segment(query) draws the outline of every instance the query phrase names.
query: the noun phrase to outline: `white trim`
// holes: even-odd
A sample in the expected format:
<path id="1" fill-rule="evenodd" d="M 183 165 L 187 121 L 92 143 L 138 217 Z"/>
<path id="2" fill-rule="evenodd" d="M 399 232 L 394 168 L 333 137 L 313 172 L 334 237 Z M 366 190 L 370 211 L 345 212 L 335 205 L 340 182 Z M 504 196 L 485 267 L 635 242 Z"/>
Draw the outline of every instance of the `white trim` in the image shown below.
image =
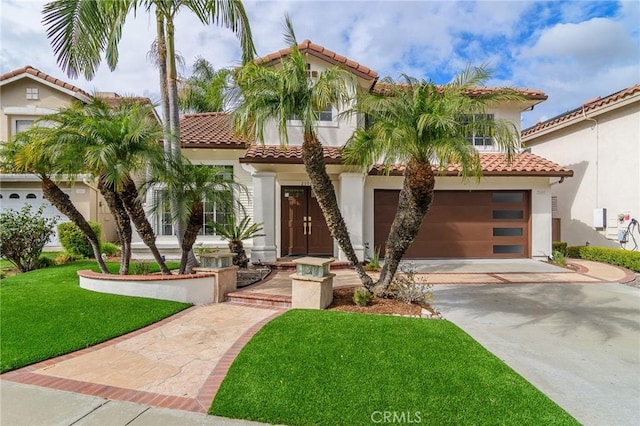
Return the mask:
<path id="1" fill-rule="evenodd" d="M 28 115 L 32 116 L 37 115 L 43 115 L 56 113 L 60 110 L 57 108 L 45 108 L 32 105 L 19 107 L 13 106 L 8 106 L 3 108 L 4 115 Z"/>
<path id="2" fill-rule="evenodd" d="M 35 81 L 45 85 L 85 102 L 89 102 L 90 98 L 78 92 L 65 88 L 36 76 L 35 76 L 25 72 L 7 79 L 0 82 L 0 87 L 11 83 L 19 80 L 23 78 L 28 78 Z"/>
<path id="3" fill-rule="evenodd" d="M 6 174 L 2 173 L 4 174 L 0 174 L 0 182 L 39 182 L 41 179 L 35 174 Z M 75 182 L 82 182 L 83 178 L 91 176 L 90 175 L 82 174 L 77 176 L 71 181 Z M 63 176 L 61 181 L 70 181 L 68 177 Z M 55 180 L 61 177 L 56 176 L 51 179 Z"/>

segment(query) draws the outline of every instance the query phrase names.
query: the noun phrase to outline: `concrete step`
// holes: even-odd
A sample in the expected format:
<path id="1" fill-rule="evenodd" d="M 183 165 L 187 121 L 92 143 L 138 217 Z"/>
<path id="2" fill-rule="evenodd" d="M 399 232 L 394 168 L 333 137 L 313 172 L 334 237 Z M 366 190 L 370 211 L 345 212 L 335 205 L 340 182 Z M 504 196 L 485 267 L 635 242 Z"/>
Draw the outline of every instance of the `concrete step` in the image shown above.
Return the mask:
<path id="1" fill-rule="evenodd" d="M 226 299 L 227 302 L 240 303 L 240 304 L 261 306 L 267 306 L 283 308 L 291 308 L 291 296 L 273 295 L 258 292 L 240 291 L 235 291 L 227 294 Z"/>

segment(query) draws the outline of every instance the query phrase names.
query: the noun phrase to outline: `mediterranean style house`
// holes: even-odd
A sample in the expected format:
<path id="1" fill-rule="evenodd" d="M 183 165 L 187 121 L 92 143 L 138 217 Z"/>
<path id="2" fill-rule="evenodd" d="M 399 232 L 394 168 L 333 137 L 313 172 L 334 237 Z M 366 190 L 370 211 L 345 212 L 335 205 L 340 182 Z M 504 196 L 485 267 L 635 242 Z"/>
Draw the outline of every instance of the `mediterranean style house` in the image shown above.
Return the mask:
<path id="1" fill-rule="evenodd" d="M 619 247 L 619 232 L 627 228 L 631 219 L 640 219 L 640 83 L 605 97 L 592 99 L 577 108 L 522 131 L 522 140 L 534 153 L 548 158 L 573 170 L 575 174 L 573 178 L 551 188 L 553 204 L 554 239 L 566 241 L 571 245 L 583 245 L 587 243 L 600 246 Z"/>
<path id="2" fill-rule="evenodd" d="M 468 141 L 480 151 L 484 176 L 480 183 L 463 181 L 455 167 L 450 167 L 445 174 L 437 177 L 435 200 L 413 245 L 406 254 L 406 258 L 544 258 L 551 254 L 552 188 L 560 181 L 573 175 L 572 171 L 535 154 L 522 152 L 509 165 L 488 135 L 476 135 Z M 224 113 L 185 114 L 181 121 L 183 154 L 196 163 L 226 167 L 248 189 L 247 194 L 238 194 L 247 214 L 264 225 L 264 235 L 246 243 L 253 262 L 271 262 L 283 257 L 304 255 L 344 257 L 331 236 L 310 186 L 301 158 L 302 133 L 298 122 L 291 120 L 288 127 L 289 145 L 282 146 L 275 128 L 265 132 L 264 140 L 246 142 L 234 136 L 231 115 Z M 340 149 L 363 121 L 361 117 L 338 119 L 339 110 L 332 106 L 319 114 L 318 135 L 324 146 L 324 156 L 353 245 L 360 259 L 371 256 L 378 247 L 383 247 L 394 215 L 402 182 L 401 170 L 390 175 L 381 174 L 376 167 L 364 173 L 341 163 Z M 378 82 L 378 73 L 308 40 L 298 46 L 307 59 L 310 76 L 329 66 L 337 65 L 351 72 L 360 86 L 368 91 L 385 91 L 385 84 Z M 526 101 L 502 105 L 489 112 L 496 118 L 509 119 L 520 130 L 521 114 L 548 98 L 537 90 L 521 89 Z M 178 249 L 169 218 L 159 214 L 154 220 L 159 235 L 158 244 L 163 250 Z M 289 54 L 289 49 L 284 49 L 260 59 L 261 63 L 277 67 L 279 60 Z M 205 220 L 215 220 L 226 213 L 211 205 L 207 207 Z M 199 241 L 203 244 L 225 246 L 215 235 L 203 235 Z M 478 87 L 475 94 L 495 89 Z"/>
<path id="3" fill-rule="evenodd" d="M 55 113 L 61 108 L 68 107 L 73 101 L 89 102 L 91 98 L 90 94 L 75 86 L 42 72 L 31 66 L 26 66 L 0 75 L 0 142 L 8 141 L 16 134 L 31 127 L 36 119 L 44 115 Z M 46 201 L 43 195 L 38 177 L 30 174 L 20 174 L 0 173 L 0 208 L 18 210 L 26 204 L 32 205 L 34 210 L 44 205 L 44 215 L 48 217 L 59 217 L 61 223 L 69 220 Z M 86 219 L 102 223 L 102 241 L 113 241 L 117 239 L 113 218 L 101 195 L 87 176 L 80 175 L 72 182 L 60 182 L 60 187 L 69 197 Z M 113 92 L 95 93 L 115 105 L 121 98 Z M 60 245 L 55 234 L 46 247 L 52 249 Z M 151 102 L 144 97 L 143 102 Z"/>

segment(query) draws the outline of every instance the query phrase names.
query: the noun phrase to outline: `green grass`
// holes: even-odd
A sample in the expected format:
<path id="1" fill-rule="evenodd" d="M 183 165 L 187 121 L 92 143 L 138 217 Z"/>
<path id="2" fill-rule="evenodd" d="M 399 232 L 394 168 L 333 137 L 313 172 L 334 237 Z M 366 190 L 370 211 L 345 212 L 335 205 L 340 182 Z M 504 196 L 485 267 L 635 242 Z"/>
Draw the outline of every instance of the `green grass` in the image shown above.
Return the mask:
<path id="1" fill-rule="evenodd" d="M 354 425 L 388 423 L 395 418 L 395 423 L 417 423 L 433 425 L 502 424 L 510 425 L 578 424 L 571 416 L 451 322 L 325 311 L 293 310 L 271 321 L 246 345 L 233 364 L 210 408 L 210 414 L 279 424 L 300 425 Z M 389 412 L 389 421 L 384 422 L 384 412 Z"/>
<path id="2" fill-rule="evenodd" d="M 4 372 L 90 346 L 148 325 L 182 310 L 190 305 L 184 303 L 99 293 L 81 289 L 78 284 L 77 270 L 84 269 L 98 270 L 95 261 L 88 260 L 33 271 L 3 279 L 0 283 L 0 371 Z M 118 264 L 109 264 L 110 270 L 117 272 Z"/>

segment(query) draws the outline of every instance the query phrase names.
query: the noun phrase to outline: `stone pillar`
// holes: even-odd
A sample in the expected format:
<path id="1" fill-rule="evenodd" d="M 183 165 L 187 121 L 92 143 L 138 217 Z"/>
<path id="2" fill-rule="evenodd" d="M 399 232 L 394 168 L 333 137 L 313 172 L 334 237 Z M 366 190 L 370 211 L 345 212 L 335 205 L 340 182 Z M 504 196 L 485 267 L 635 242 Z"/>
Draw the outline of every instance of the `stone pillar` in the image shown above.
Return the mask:
<path id="1" fill-rule="evenodd" d="M 340 173 L 340 200 L 339 198 L 340 209 L 346 224 L 355 253 L 360 261 L 364 261 L 365 253 L 363 239 L 363 227 L 364 219 L 363 215 L 364 193 L 364 183 L 365 175 L 361 173 Z M 344 261 L 348 260 L 341 249 L 339 252 L 339 259 Z"/>
<path id="2" fill-rule="evenodd" d="M 253 190 L 253 218 L 255 223 L 262 223 L 265 236 L 261 237 L 254 237 L 251 253 L 251 262 L 274 262 L 277 260 L 276 251 L 276 199 L 275 172 L 255 172 L 252 174 Z"/>

